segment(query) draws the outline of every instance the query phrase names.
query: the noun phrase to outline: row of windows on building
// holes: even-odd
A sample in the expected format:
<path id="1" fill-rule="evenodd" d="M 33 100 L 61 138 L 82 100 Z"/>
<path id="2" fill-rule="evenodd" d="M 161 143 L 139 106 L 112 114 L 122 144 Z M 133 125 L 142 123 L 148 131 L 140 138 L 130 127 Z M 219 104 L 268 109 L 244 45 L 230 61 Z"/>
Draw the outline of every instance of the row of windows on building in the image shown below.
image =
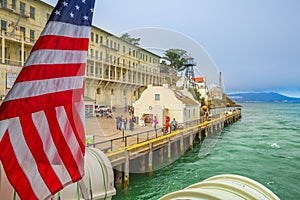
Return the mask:
<path id="1" fill-rule="evenodd" d="M 30 42 L 35 42 L 35 30 L 30 29 L 29 32 L 30 36 L 29 38 Z M 1 20 L 1 30 L 5 31 L 5 32 L 9 30 L 7 30 L 8 22 L 4 20 L 3 20 Z M 23 36 L 23 37 L 26 42 L 26 28 L 21 26 L 18 27 L 18 28 Z"/>
<path id="2" fill-rule="evenodd" d="M 90 49 L 90 55 L 88 55 L 92 58 L 96 58 L 94 59 L 107 62 L 111 64 L 116 64 L 120 65 L 120 57 L 113 56 L 108 54 L 108 53 L 105 54 L 105 58 L 104 60 L 103 55 L 104 53 L 100 51 L 100 52 L 97 50 L 94 51 L 94 49 Z M 129 68 L 130 66 L 131 68 L 131 61 L 128 61 L 124 59 L 122 59 L 123 61 L 123 66 L 125 67 L 127 64 Z M 132 61 L 132 65 L 133 67 L 137 66 L 137 63 L 133 62 Z"/>
<path id="3" fill-rule="evenodd" d="M 159 71 L 158 69 L 154 69 L 148 66 L 142 65 L 141 64 L 140 69 L 147 73 L 158 73 Z M 87 66 L 88 66 L 87 68 L 87 73 L 93 74 L 94 72 L 94 68 L 93 66 L 88 64 Z M 97 66 L 95 66 L 96 74 L 97 76 L 98 74 L 98 67 L 100 70 L 100 76 L 102 73 L 102 68 Z M 138 66 L 137 64 L 133 63 L 133 68 L 137 68 Z M 108 66 L 109 65 L 104 65 L 104 68 L 107 68 Z M 129 64 L 130 66 L 130 62 L 129 60 Z M 89 67 L 90 70 L 88 70 Z"/>
<path id="4" fill-rule="evenodd" d="M 95 32 L 91 32 L 91 42 L 98 44 L 100 44 L 100 46 L 105 46 L 117 51 L 120 51 L 120 43 L 118 43 L 112 40 L 109 40 L 107 37 L 106 40 L 106 44 L 104 44 L 104 37 L 102 36 L 99 37 L 99 35 L 94 33 Z M 158 59 L 152 58 L 150 55 L 148 61 L 148 55 L 145 54 L 141 52 L 139 54 L 138 50 L 132 50 L 129 46 L 127 51 L 126 49 L 126 46 L 124 45 L 123 44 L 122 51 L 125 56 L 127 54 L 134 57 L 141 59 L 146 62 L 150 61 L 149 62 L 154 64 L 158 64 Z M 90 50 L 93 51 L 93 49 Z M 92 51 L 91 54 L 92 56 Z"/>
<path id="5" fill-rule="evenodd" d="M 15 0 L 11 0 L 11 1 L 10 5 L 7 1 L 8 0 L 0 0 L 0 7 L 5 8 L 7 8 L 17 11 L 17 1 Z M 22 15 L 22 16 L 27 14 L 26 11 L 26 3 L 22 2 L 19 2 L 19 14 Z M 29 12 L 29 16 L 30 18 L 35 19 L 35 7 L 31 6 L 30 5 Z"/>
<path id="6" fill-rule="evenodd" d="M 102 76 L 105 78 L 109 78 L 109 77 L 109 73 L 111 77 L 110 78 L 114 78 L 116 75 L 117 80 L 121 80 L 121 72 L 119 71 L 117 71 L 115 75 L 114 70 L 109 70 L 107 67 L 104 71 L 104 73 L 102 72 L 102 68 L 96 67 L 95 68 L 91 65 L 87 65 L 86 70 L 86 74 L 89 76 L 94 76 L 92 75 L 98 76 Z M 135 80 L 136 76 L 135 72 L 131 71 L 132 72 L 123 72 L 123 81 L 130 81 L 131 79 L 131 75 L 133 76 L 132 79 Z M 146 76 L 145 74 L 138 74 L 137 78 L 139 79 Z M 142 81 L 143 85 L 145 83 L 145 79 L 143 79 Z"/>

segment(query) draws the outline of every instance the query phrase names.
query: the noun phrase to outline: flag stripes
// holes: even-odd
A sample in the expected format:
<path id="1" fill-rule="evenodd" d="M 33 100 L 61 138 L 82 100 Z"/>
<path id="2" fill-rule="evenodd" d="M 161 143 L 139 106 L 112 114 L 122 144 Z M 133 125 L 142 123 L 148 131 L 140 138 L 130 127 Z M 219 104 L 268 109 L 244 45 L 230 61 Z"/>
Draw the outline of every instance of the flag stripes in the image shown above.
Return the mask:
<path id="1" fill-rule="evenodd" d="M 54 78 L 66 77 L 77 76 L 84 76 L 85 72 L 85 64 L 71 64 L 73 65 L 65 64 L 50 64 L 46 65 L 34 65 L 23 68 L 24 73 L 19 75 L 16 80 L 15 83 L 28 81 L 39 80 Z M 42 71 L 44 70 L 48 72 L 46 74 Z M 24 74 L 29 74 L 26 76 L 22 74 Z M 60 70 L 63 68 L 65 70 Z M 42 67 L 43 70 L 41 70 Z"/>
<path id="2" fill-rule="evenodd" d="M 60 106 L 66 104 L 70 104 L 74 101 L 80 101 L 83 90 L 83 88 L 82 88 L 75 90 L 71 90 L 48 94 L 34 97 L 30 98 L 17 99 L 9 101 L 6 101 L 1 104 L 0 111 L 1 115 L 0 116 L 0 120 L 11 118 L 15 117 L 19 115 L 25 114 L 31 111 L 32 113 L 37 112 L 44 109 Z M 17 104 L 18 109 L 15 109 Z"/>
<path id="3" fill-rule="evenodd" d="M 10 137 L 8 131 L 7 131 L 1 139 L 1 143 L 6 144 L 6 148 L 1 150 L 0 154 L 5 155 L 10 155 L 9 157 L 5 157 L 1 158 L 2 163 L 6 163 L 6 165 L 3 165 L 5 171 L 8 172 L 8 168 L 10 171 L 14 171 L 14 176 L 8 176 L 7 174 L 7 177 L 10 182 L 14 187 L 16 191 L 23 194 L 23 199 L 37 199 L 37 198 L 33 190 L 27 177 L 18 163 L 15 152 L 9 137 Z"/>
<path id="4" fill-rule="evenodd" d="M 65 51 L 67 50 L 36 50 L 31 53 L 24 67 L 32 65 L 41 64 L 65 64 L 80 63 L 84 63 L 86 62 L 86 58 L 87 52 L 85 51 L 72 50 Z"/>
<path id="5" fill-rule="evenodd" d="M 63 162 L 71 177 L 73 182 L 77 181 L 81 178 L 78 167 L 71 151 L 74 148 L 70 149 L 69 147 L 66 140 L 62 140 L 61 138 L 65 138 L 64 134 L 60 128 L 58 120 L 56 117 L 56 113 L 55 109 L 53 110 L 46 110 L 45 113 L 49 126 L 52 138 L 57 149 L 57 151 L 61 158 Z"/>
<path id="6" fill-rule="evenodd" d="M 20 121 L 25 141 L 35 161 L 34 163 L 37 163 L 37 167 L 41 177 L 44 181 L 47 186 L 47 188 L 50 188 L 51 193 L 52 193 L 62 188 L 62 185 L 59 180 L 52 168 L 48 158 L 46 154 L 46 149 L 45 149 L 42 141 L 32 120 L 32 116 L 30 115 L 23 115 L 20 117 Z M 50 139 L 47 135 L 45 139 L 46 144 L 48 142 L 46 139 Z M 39 150 L 44 149 L 44 152 Z"/>
<path id="7" fill-rule="evenodd" d="M 79 143 L 81 151 L 84 152 L 85 146 L 84 147 L 84 142 L 85 142 L 83 137 L 80 137 L 81 134 L 80 133 L 84 132 L 84 128 L 83 124 L 84 124 L 81 119 L 79 114 L 78 111 L 74 110 L 76 109 L 74 105 L 65 105 L 64 108 L 66 112 L 67 118 L 69 119 L 70 127 L 71 125 L 73 132 L 74 130 L 74 135 L 78 141 L 82 141 Z"/>
<path id="8" fill-rule="evenodd" d="M 79 26 L 62 22 L 58 22 L 51 21 L 47 23 L 47 25 L 41 34 L 41 36 L 48 35 L 56 35 L 68 37 L 77 38 L 89 38 L 90 36 L 90 27 L 86 26 Z"/>
<path id="9" fill-rule="evenodd" d="M 35 46 L 32 51 L 44 49 L 49 49 L 68 50 L 88 50 L 86 49 L 82 49 L 88 46 L 88 41 L 90 41 L 86 38 L 76 38 L 57 36 L 41 36 L 37 41 Z"/>
<path id="10" fill-rule="evenodd" d="M 80 144 L 79 146 L 78 142 L 85 142 L 83 141 L 78 141 L 75 136 L 74 132 L 71 126 L 66 113 L 64 107 L 60 106 L 62 107 L 56 107 L 56 112 L 58 123 L 65 139 L 70 150 L 71 148 L 72 150 L 71 152 L 76 163 L 76 164 L 79 168 L 80 173 L 83 174 L 83 162 L 81 162 L 79 161 L 84 159 L 83 157 L 84 151 L 81 151 Z"/>
<path id="11" fill-rule="evenodd" d="M 19 164 L 33 189 L 33 191 L 38 198 L 44 198 L 50 195 L 51 194 L 48 188 L 44 182 L 40 174 L 41 173 L 35 173 L 38 171 L 37 166 L 37 165 L 27 144 L 23 135 L 23 131 L 20 122 L 19 118 L 13 118 L 10 123 L 14 125 L 8 127 L 8 132 L 11 145 L 15 152 L 18 152 L 14 155 L 16 155 L 17 163 Z M 15 173 L 19 173 L 21 172 L 17 172 Z"/>
<path id="12" fill-rule="evenodd" d="M 32 114 L 32 119 L 35 126 L 40 137 L 40 138 L 44 138 L 45 142 L 43 144 L 43 148 L 46 154 L 49 161 L 52 165 L 54 171 L 59 179 L 61 184 L 63 185 L 70 182 L 71 181 L 71 177 L 70 176 L 67 172 L 67 170 L 64 165 L 59 164 L 63 163 L 58 153 L 55 145 L 53 139 L 52 140 L 50 129 L 45 115 L 46 114 L 42 111 Z"/>
<path id="13" fill-rule="evenodd" d="M 79 89 L 83 87 L 83 83 L 84 77 L 80 76 L 75 76 L 73 77 L 67 77 L 51 79 L 37 80 L 33 81 L 21 82 L 15 84 L 14 86 L 16 89 L 11 91 L 9 96 L 6 98 L 4 102 L 17 99 L 33 97 L 42 95 L 64 91 L 68 90 Z"/>

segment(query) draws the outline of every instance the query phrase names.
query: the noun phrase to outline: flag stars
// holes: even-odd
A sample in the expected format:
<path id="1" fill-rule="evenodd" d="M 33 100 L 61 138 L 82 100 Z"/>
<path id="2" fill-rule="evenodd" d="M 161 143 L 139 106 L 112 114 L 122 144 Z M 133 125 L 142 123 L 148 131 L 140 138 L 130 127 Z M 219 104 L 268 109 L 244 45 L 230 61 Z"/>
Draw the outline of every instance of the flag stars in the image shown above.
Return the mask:
<path id="1" fill-rule="evenodd" d="M 85 5 L 86 1 L 87 0 L 82 0 L 82 4 L 83 2 Z"/>
<path id="2" fill-rule="evenodd" d="M 75 6 L 76 10 L 79 10 L 81 8 L 77 5 Z"/>
<path id="3" fill-rule="evenodd" d="M 55 11 L 55 15 L 61 15 L 61 11 L 57 10 Z"/>
<path id="4" fill-rule="evenodd" d="M 85 15 L 83 16 L 84 20 L 88 20 L 88 16 Z"/>
<path id="5" fill-rule="evenodd" d="M 94 11 L 94 9 L 92 8 L 90 10 L 92 14 Z"/>
<path id="6" fill-rule="evenodd" d="M 61 3 L 64 5 L 62 6 L 67 7 L 68 5 L 69 4 L 65 1 Z"/>
<path id="7" fill-rule="evenodd" d="M 72 18 L 74 18 L 74 15 L 71 11 L 70 16 Z"/>

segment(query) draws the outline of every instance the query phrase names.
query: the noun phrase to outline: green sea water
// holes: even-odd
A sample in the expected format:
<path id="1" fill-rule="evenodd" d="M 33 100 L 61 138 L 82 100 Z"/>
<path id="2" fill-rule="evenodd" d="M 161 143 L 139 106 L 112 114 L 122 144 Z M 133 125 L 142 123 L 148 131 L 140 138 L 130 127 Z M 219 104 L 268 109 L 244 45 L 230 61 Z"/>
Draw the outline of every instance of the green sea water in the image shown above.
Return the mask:
<path id="1" fill-rule="evenodd" d="M 218 136 L 210 149 L 203 149 L 209 147 L 203 143 L 202 148 L 199 144 L 191 151 L 187 151 L 184 156 L 176 160 L 169 165 L 159 170 L 155 171 L 150 176 L 148 173 L 140 174 L 130 174 L 130 184 L 129 188 L 117 187 L 117 195 L 113 196 L 113 200 L 124 199 L 132 200 L 141 199 L 146 200 L 151 199 L 156 199 L 168 193 L 185 188 L 190 185 L 201 181 L 209 177 L 221 174 L 236 174 L 248 177 L 257 181 L 264 185 L 274 192 L 280 199 L 287 200 L 300 199 L 300 104 L 280 103 L 244 103 L 242 109 L 242 119 L 230 126 L 225 128 L 223 132 Z M 199 152 L 206 151 L 205 155 L 199 157 Z"/>

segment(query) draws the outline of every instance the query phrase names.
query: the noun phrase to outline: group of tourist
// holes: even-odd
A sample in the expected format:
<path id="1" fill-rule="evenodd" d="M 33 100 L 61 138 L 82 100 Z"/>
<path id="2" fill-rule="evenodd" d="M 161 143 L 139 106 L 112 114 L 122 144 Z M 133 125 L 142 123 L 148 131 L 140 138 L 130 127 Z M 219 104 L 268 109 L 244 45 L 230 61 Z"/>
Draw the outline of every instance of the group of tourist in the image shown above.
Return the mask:
<path id="1" fill-rule="evenodd" d="M 117 116 L 115 117 L 116 127 L 117 130 L 127 130 L 127 125 L 128 121 L 126 116 L 124 119 L 123 115 L 119 115 L 121 116 Z M 129 128 L 132 132 L 134 129 L 134 116 L 132 115 L 130 115 L 129 120 Z"/>

